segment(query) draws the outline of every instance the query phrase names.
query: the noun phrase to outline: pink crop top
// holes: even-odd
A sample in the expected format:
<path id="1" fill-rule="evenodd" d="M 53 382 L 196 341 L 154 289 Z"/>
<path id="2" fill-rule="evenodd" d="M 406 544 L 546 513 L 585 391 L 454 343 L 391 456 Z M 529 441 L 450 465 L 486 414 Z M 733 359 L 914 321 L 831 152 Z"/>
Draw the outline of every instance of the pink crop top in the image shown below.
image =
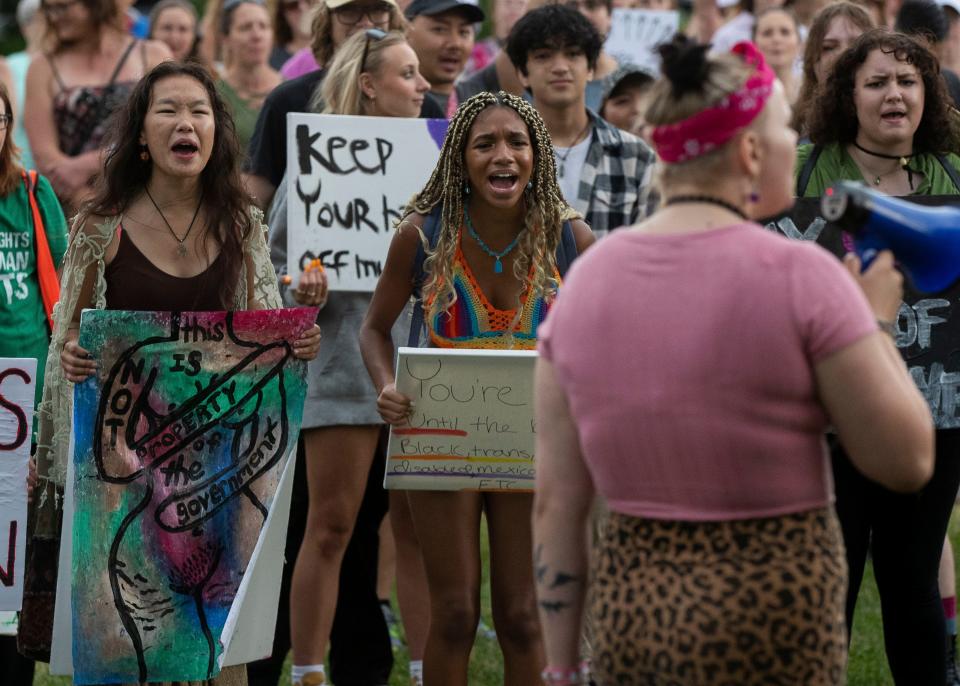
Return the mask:
<path id="1" fill-rule="evenodd" d="M 624 229 L 603 240 L 575 263 L 539 334 L 539 352 L 553 363 L 578 427 L 583 455 L 597 490 L 617 512 L 658 519 L 719 520 L 772 516 L 824 506 L 833 498 L 823 434 L 828 422 L 817 396 L 813 364 L 877 330 L 875 319 L 859 287 L 835 257 L 816 245 L 790 241 L 752 224 L 738 224 L 701 233 L 654 235 Z"/>

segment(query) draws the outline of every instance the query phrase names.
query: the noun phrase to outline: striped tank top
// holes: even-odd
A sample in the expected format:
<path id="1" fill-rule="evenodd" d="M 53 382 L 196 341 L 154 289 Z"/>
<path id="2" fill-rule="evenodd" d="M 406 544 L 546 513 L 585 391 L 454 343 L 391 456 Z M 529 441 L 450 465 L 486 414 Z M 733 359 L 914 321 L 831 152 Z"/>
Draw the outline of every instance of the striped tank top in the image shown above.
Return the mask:
<path id="1" fill-rule="evenodd" d="M 448 311 L 438 313 L 434 318 L 429 316 L 430 301 L 423 303 L 432 346 L 446 348 L 492 349 L 535 349 L 537 329 L 546 316 L 550 306 L 545 297 L 528 298 L 526 292 L 521 298 L 521 311 L 519 319 L 516 323 L 511 342 L 510 329 L 518 315 L 516 309 L 504 310 L 498 309 L 492 305 L 482 291 L 459 246 L 459 240 L 452 273 L 456 301 Z M 553 277 L 560 283 L 559 274 L 555 272 Z"/>

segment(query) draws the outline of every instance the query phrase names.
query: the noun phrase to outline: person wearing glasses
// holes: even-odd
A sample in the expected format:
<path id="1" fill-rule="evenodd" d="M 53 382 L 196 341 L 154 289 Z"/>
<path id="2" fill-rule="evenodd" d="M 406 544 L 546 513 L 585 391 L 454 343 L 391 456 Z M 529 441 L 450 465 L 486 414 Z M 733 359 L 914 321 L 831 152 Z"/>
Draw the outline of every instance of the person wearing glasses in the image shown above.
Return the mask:
<path id="1" fill-rule="evenodd" d="M 114 0 L 42 0 L 41 9 L 47 21 L 51 50 L 31 62 L 27 75 L 24 115 L 26 130 L 37 167 L 50 181 L 62 203 L 69 208 L 77 208 L 91 193 L 91 180 L 101 169 L 101 146 L 107 118 L 125 99 L 138 79 L 161 61 L 172 57 L 167 46 L 157 41 L 141 41 L 129 37 L 124 28 L 122 16 Z"/>
<path id="2" fill-rule="evenodd" d="M 48 180 L 39 174 L 35 180 L 30 179 L 20 161 L 18 148 L 13 141 L 14 113 L 8 87 L 0 83 L 0 174 L 0 328 L 5 334 L 0 341 L 0 357 L 37 357 L 36 405 L 40 401 L 43 382 L 43 370 L 50 333 L 41 296 L 40 273 L 44 268 L 58 267 L 66 247 L 66 223 L 63 212 Z M 43 233 L 53 262 L 42 265 L 37 257 L 37 240 L 34 233 Z M 31 193 L 36 201 L 43 227 L 35 227 L 30 201 Z"/>
<path id="3" fill-rule="evenodd" d="M 391 7 L 389 3 L 378 1 L 370 3 L 358 1 L 339 2 L 335 0 L 330 0 L 322 4 L 332 10 L 336 21 L 330 27 L 335 35 L 337 25 L 344 27 L 356 26 L 366 19 L 373 26 L 383 30 L 388 28 L 384 25 L 390 21 Z M 300 49 L 281 69 L 281 73 L 285 79 L 292 79 L 317 69 L 325 63 L 319 60 L 311 47 Z M 348 31 L 346 35 L 352 35 L 352 31 Z"/>
<path id="4" fill-rule="evenodd" d="M 270 56 L 270 66 L 277 71 L 295 54 L 302 49 L 310 47 L 311 38 L 310 27 L 310 12 L 316 5 L 318 0 L 279 0 L 276 4 L 273 18 L 275 43 Z"/>
<path id="5" fill-rule="evenodd" d="M 273 38 L 269 12 L 263 0 L 228 0 L 224 6 L 220 24 L 222 43 L 227 59 L 222 78 L 217 81 L 218 90 L 232 111 L 236 133 L 242 149 L 246 149 L 253 133 L 259 111 L 266 97 L 281 81 L 280 74 L 268 65 Z"/>
<path id="6" fill-rule="evenodd" d="M 323 663 L 336 607 L 341 564 L 360 507 L 384 425 L 377 411 L 377 394 L 364 368 L 358 342 L 359 329 L 372 296 L 366 293 L 338 292 L 328 294 L 324 273 L 312 269 L 294 276 L 295 288 L 285 289 L 284 298 L 291 307 L 301 304 L 314 293 L 321 298 L 322 308 L 317 322 L 338 333 L 319 358 L 309 366 L 309 390 L 302 423 L 302 434 L 305 444 L 309 506 L 306 530 L 294 570 L 290 608 L 293 651 L 292 685 L 313 686 L 324 683 Z M 386 32 L 373 28 L 351 36 L 336 52 L 322 84 L 310 102 L 311 111 L 340 115 L 414 118 L 419 115 L 429 84 L 419 73 L 419 61 L 401 31 Z M 279 186 L 270 217 L 272 260 L 279 273 L 285 273 L 287 235 L 286 178 Z M 406 556 L 398 549 L 398 565 L 402 579 Z M 343 676 L 332 674 L 334 683 L 345 683 Z M 416 648 L 411 646 L 412 657 L 417 660 Z M 414 550 L 414 564 L 420 550 Z"/>
<path id="7" fill-rule="evenodd" d="M 0 357 L 36 359 L 35 408 L 41 398 L 47 347 L 50 339 L 50 330 L 44 304 L 44 285 L 51 283 L 40 276 L 57 281 L 55 269 L 59 266 L 67 245 L 66 222 L 59 204 L 48 181 L 41 176 L 32 187 L 42 222 L 42 228 L 34 225 L 28 187 L 28 180 L 19 159 L 19 151 L 13 140 L 14 111 L 8 89 L 0 82 L 0 219 L 0 329 L 5 333 L 0 339 Z M 0 636 L 0 662 L 4 667 L 4 682 L 14 686 L 30 686 L 33 681 L 34 662 L 17 654 L 16 636 Z M 45 237 L 51 260 L 39 260 L 37 245 Z"/>
<path id="8" fill-rule="evenodd" d="M 371 28 L 393 31 L 406 29 L 406 23 L 394 0 L 329 0 L 321 3 L 314 15 L 311 28 L 312 40 L 310 50 L 318 67 L 300 76 L 286 81 L 272 91 L 262 106 L 249 146 L 245 180 L 248 189 L 263 210 L 267 209 L 286 170 L 286 114 L 292 112 L 307 112 L 310 98 L 323 79 L 325 73 L 323 66 L 331 60 L 337 48 L 354 33 Z"/>

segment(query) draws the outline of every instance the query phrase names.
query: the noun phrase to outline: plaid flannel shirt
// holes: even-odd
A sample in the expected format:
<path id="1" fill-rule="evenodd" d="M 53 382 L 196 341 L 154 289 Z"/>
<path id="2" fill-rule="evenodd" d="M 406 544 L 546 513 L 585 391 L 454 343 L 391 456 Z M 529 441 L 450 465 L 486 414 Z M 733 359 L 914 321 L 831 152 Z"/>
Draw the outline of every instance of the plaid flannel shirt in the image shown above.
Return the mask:
<path id="1" fill-rule="evenodd" d="M 570 203 L 580 213 L 598 238 L 617 228 L 635 223 L 653 210 L 656 203 L 656 194 L 651 192 L 652 174 L 656 158 L 649 146 L 639 138 L 616 128 L 587 108 L 592 124 L 592 140 L 581 173 L 576 200 Z"/>

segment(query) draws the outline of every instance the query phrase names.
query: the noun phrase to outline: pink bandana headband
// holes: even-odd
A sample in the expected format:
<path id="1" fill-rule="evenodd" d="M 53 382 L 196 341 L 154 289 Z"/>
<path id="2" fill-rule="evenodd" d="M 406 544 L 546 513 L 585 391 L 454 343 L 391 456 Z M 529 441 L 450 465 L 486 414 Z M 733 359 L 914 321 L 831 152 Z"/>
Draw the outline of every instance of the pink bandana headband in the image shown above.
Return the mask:
<path id="1" fill-rule="evenodd" d="M 692 116 L 673 124 L 654 127 L 652 134 L 652 139 L 659 157 L 667 163 L 685 162 L 707 153 L 726 143 L 739 131 L 750 124 L 761 111 L 772 91 L 775 74 L 766 63 L 762 54 L 752 42 L 744 41 L 736 44 L 730 52 L 741 56 L 746 64 L 757 68 L 740 89 L 724 98 L 714 105 Z"/>

